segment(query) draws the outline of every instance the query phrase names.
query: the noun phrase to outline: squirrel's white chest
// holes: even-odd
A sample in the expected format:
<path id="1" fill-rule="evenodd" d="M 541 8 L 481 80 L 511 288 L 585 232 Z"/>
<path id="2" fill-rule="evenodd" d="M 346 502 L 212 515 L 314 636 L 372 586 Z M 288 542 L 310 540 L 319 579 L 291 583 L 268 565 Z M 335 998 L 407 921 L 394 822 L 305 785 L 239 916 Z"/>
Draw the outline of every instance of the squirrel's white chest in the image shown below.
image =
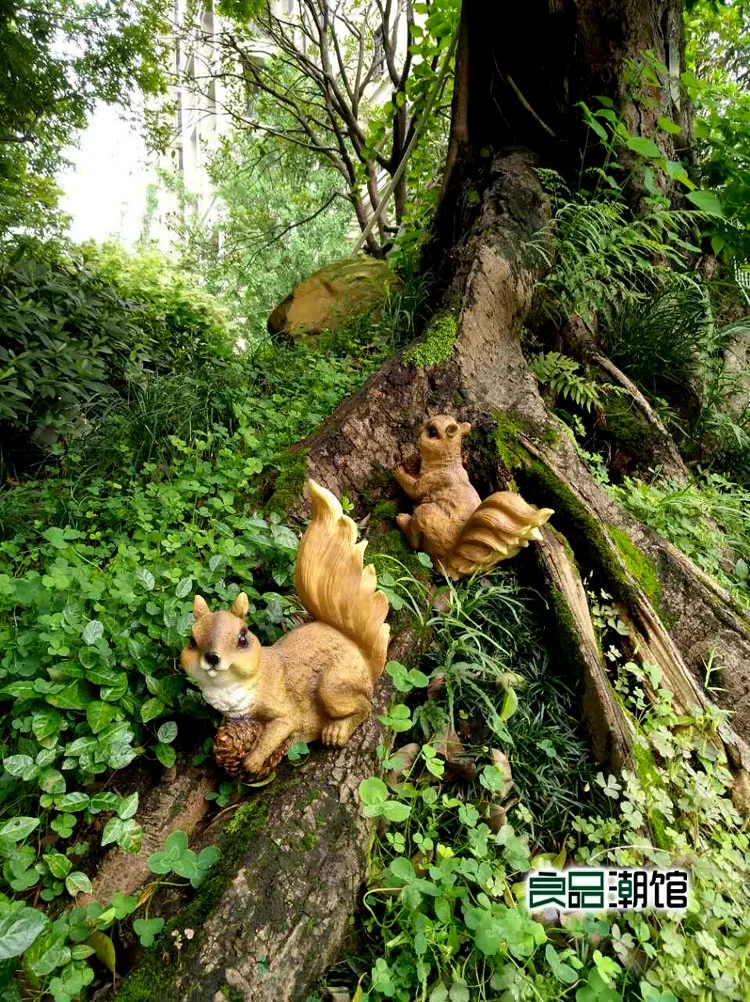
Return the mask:
<path id="1" fill-rule="evenodd" d="M 254 686 L 246 684 L 236 683 L 214 688 L 206 688 L 203 692 L 204 697 L 209 704 L 226 716 L 233 717 L 248 715 L 254 701 Z"/>

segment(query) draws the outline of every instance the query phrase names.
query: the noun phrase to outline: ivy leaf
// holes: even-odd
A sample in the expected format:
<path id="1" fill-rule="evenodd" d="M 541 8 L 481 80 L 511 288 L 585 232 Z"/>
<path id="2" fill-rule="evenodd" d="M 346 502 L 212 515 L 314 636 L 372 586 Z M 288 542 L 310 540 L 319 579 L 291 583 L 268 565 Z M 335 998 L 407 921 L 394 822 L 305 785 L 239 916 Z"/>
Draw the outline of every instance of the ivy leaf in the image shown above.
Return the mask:
<path id="1" fill-rule="evenodd" d="M 162 765 L 166 768 L 170 768 L 175 764 L 176 758 L 176 754 L 175 749 L 170 745 L 159 742 L 155 747 L 155 753 Z"/>
<path id="2" fill-rule="evenodd" d="M 137 811 L 139 800 L 139 795 L 137 791 L 122 799 L 117 809 L 119 819 L 126 820 L 133 817 Z"/>
<path id="3" fill-rule="evenodd" d="M 178 731 L 178 725 L 173 721 L 167 721 L 158 728 L 157 735 L 158 741 L 162 743 L 169 744 L 176 738 Z"/>
<path id="4" fill-rule="evenodd" d="M 155 579 L 153 574 L 147 569 L 141 567 L 136 570 L 136 577 L 138 580 L 144 587 L 148 591 L 152 591 L 155 585 Z"/>
<path id="5" fill-rule="evenodd" d="M 33 830 L 37 828 L 40 822 L 38 818 L 23 816 L 16 816 L 7 821 L 0 826 L 0 838 L 7 838 L 14 842 L 20 841 L 26 838 Z"/>
<path id="6" fill-rule="evenodd" d="M 124 830 L 124 823 L 119 817 L 113 817 L 108 820 L 103 831 L 100 845 L 105 846 L 112 843 L 118 842 L 121 837 Z"/>
<path id="7" fill-rule="evenodd" d="M 34 942 L 47 924 L 47 917 L 39 910 L 25 906 L 0 917 L 0 962 L 19 956 L 25 952 Z"/>
<path id="8" fill-rule="evenodd" d="M 59 879 L 63 879 L 70 873 L 72 866 L 70 859 L 62 853 L 54 852 L 44 854 L 42 858 L 47 865 L 52 875 Z"/>
<path id="9" fill-rule="evenodd" d="M 156 718 L 164 711 L 165 707 L 164 703 L 155 697 L 146 701 L 141 708 L 141 718 L 144 723 L 147 723 L 151 720 Z"/>
<path id="10" fill-rule="evenodd" d="M 114 720 L 118 713 L 117 709 L 109 703 L 94 701 L 87 706 L 86 714 L 89 725 L 94 734 L 98 734 Z"/>
<path id="11" fill-rule="evenodd" d="M 94 645 L 104 634 L 104 628 L 102 623 L 97 620 L 91 620 L 85 626 L 82 633 L 82 638 L 85 643 L 90 646 Z"/>
<path id="12" fill-rule="evenodd" d="M 65 884 L 69 894 L 74 897 L 80 892 L 91 893 L 92 889 L 92 885 L 88 876 L 81 871 L 73 871 L 65 878 Z"/>
<path id="13" fill-rule="evenodd" d="M 32 779 L 38 772 L 38 768 L 30 755 L 13 755 L 3 759 L 3 766 L 8 773 L 12 776 L 26 780 Z"/>

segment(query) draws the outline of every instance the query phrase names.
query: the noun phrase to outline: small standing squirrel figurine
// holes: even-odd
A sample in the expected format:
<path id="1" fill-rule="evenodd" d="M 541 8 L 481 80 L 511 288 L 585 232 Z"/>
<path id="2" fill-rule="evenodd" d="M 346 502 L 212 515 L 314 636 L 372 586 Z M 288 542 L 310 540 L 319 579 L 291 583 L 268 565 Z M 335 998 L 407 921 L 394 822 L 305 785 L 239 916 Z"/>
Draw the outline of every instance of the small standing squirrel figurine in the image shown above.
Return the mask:
<path id="1" fill-rule="evenodd" d="M 312 503 L 312 519 L 300 543 L 295 576 L 296 593 L 315 620 L 289 632 L 270 648 L 263 648 L 244 622 L 250 604 L 244 592 L 237 595 L 230 611 L 210 612 L 205 600 L 197 594 L 193 605 L 194 623 L 190 639 L 181 656 L 182 667 L 200 687 L 206 701 L 229 718 L 217 733 L 213 746 L 217 762 L 233 774 L 259 780 L 276 766 L 293 742 L 321 739 L 325 745 L 343 746 L 371 711 L 374 684 L 384 668 L 389 637 L 387 597 L 377 590 L 376 574 L 372 565 L 363 566 L 365 542 L 356 543 L 357 529 L 333 494 L 310 479 L 306 487 Z"/>
<path id="2" fill-rule="evenodd" d="M 420 472 L 415 477 L 401 467 L 394 471 L 397 480 L 408 496 L 417 502 L 412 515 L 397 515 L 397 522 L 412 547 L 427 552 L 442 572 L 453 579 L 467 576 L 479 570 L 487 570 L 499 562 L 513 557 L 532 540 L 541 538 L 539 529 L 553 513 L 552 509 L 535 507 L 513 492 L 494 493 L 482 503 L 463 466 L 461 450 L 463 437 L 471 431 L 470 423 L 460 423 L 451 416 L 439 415 L 423 423 L 418 442 L 421 458 Z"/>

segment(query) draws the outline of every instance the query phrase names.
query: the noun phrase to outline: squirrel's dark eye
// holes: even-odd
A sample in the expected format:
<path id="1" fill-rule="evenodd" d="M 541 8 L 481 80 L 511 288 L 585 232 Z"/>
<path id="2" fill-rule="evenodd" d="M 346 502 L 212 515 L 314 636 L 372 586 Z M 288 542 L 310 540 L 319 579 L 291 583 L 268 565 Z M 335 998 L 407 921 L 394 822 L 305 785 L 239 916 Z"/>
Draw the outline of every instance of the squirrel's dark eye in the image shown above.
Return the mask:
<path id="1" fill-rule="evenodd" d="M 197 647 L 198 646 L 194 636 L 191 635 L 189 640 L 188 643 L 188 647 L 191 649 L 196 649 Z"/>
<path id="2" fill-rule="evenodd" d="M 429 438 L 434 439 L 439 438 L 439 432 L 435 426 L 429 426 L 427 430 L 427 434 Z"/>
<path id="3" fill-rule="evenodd" d="M 248 638 L 247 634 L 243 632 L 239 634 L 238 641 L 238 647 L 245 648 L 248 646 Z"/>

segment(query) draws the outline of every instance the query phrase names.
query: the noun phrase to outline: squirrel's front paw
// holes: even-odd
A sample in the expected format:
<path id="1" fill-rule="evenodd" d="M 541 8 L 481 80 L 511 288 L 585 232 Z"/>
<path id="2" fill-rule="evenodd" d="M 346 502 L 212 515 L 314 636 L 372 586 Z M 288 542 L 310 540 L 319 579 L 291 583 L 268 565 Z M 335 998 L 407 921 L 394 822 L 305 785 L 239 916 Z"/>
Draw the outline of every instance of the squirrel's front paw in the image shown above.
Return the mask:
<path id="1" fill-rule="evenodd" d="M 245 775 L 249 778 L 262 778 L 268 771 L 266 760 L 262 752 L 253 751 L 245 756 L 242 762 L 242 769 Z"/>

